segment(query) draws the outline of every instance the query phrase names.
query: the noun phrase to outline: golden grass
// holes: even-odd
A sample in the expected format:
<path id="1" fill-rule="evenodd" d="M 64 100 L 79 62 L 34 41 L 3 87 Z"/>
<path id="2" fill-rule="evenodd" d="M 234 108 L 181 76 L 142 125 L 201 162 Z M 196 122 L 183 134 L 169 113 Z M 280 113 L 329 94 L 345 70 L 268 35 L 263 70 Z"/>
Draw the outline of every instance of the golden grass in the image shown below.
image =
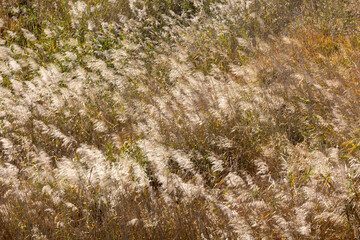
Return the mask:
<path id="1" fill-rule="evenodd" d="M 244 5 L 240 2 L 178 0 L 174 1 L 112 1 L 108 0 L 64 1 L 0 1 L 0 239 L 172 239 L 355 239 L 359 237 L 360 218 L 359 191 L 360 174 L 359 150 L 359 77 L 360 35 L 357 26 L 360 19 L 353 0 L 332 3 L 327 1 L 257 1 Z"/>

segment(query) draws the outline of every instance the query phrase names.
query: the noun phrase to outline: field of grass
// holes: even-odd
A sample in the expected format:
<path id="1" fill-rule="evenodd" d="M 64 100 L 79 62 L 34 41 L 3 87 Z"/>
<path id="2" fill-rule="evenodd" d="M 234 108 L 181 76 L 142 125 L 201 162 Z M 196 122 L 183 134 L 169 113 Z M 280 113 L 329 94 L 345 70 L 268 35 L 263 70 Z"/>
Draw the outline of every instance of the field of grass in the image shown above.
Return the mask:
<path id="1" fill-rule="evenodd" d="M 359 0 L 329 1 L 325 0 L 19 0 L 0 0 L 0 239 L 328 239 L 360 239 L 360 19 Z"/>

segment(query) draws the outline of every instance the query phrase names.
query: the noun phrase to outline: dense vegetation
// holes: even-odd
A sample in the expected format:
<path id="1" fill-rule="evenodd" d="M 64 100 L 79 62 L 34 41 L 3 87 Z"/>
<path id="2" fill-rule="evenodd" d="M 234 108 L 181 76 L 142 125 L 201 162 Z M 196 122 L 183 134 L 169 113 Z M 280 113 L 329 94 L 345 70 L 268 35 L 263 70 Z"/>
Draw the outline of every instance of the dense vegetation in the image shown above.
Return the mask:
<path id="1" fill-rule="evenodd" d="M 0 0 L 0 239 L 358 239 L 360 235 L 360 14 L 358 0 L 329 1 L 324 0 L 84 0 Z"/>

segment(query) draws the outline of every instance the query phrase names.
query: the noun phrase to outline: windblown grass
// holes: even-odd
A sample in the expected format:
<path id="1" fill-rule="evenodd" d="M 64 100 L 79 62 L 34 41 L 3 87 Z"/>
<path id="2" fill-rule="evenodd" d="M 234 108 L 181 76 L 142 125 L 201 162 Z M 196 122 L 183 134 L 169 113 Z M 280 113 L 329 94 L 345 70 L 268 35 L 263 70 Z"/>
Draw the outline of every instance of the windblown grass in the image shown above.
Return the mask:
<path id="1" fill-rule="evenodd" d="M 360 235 L 360 154 L 360 95 L 359 76 L 360 42 L 358 0 L 351 0 L 334 2 L 322 0 L 310 1 L 263 1 L 183 0 L 161 1 L 135 0 L 88 0 L 80 1 L 60 0 L 0 1 L 0 238 L 9 239 L 304 239 L 357 239 Z"/>

